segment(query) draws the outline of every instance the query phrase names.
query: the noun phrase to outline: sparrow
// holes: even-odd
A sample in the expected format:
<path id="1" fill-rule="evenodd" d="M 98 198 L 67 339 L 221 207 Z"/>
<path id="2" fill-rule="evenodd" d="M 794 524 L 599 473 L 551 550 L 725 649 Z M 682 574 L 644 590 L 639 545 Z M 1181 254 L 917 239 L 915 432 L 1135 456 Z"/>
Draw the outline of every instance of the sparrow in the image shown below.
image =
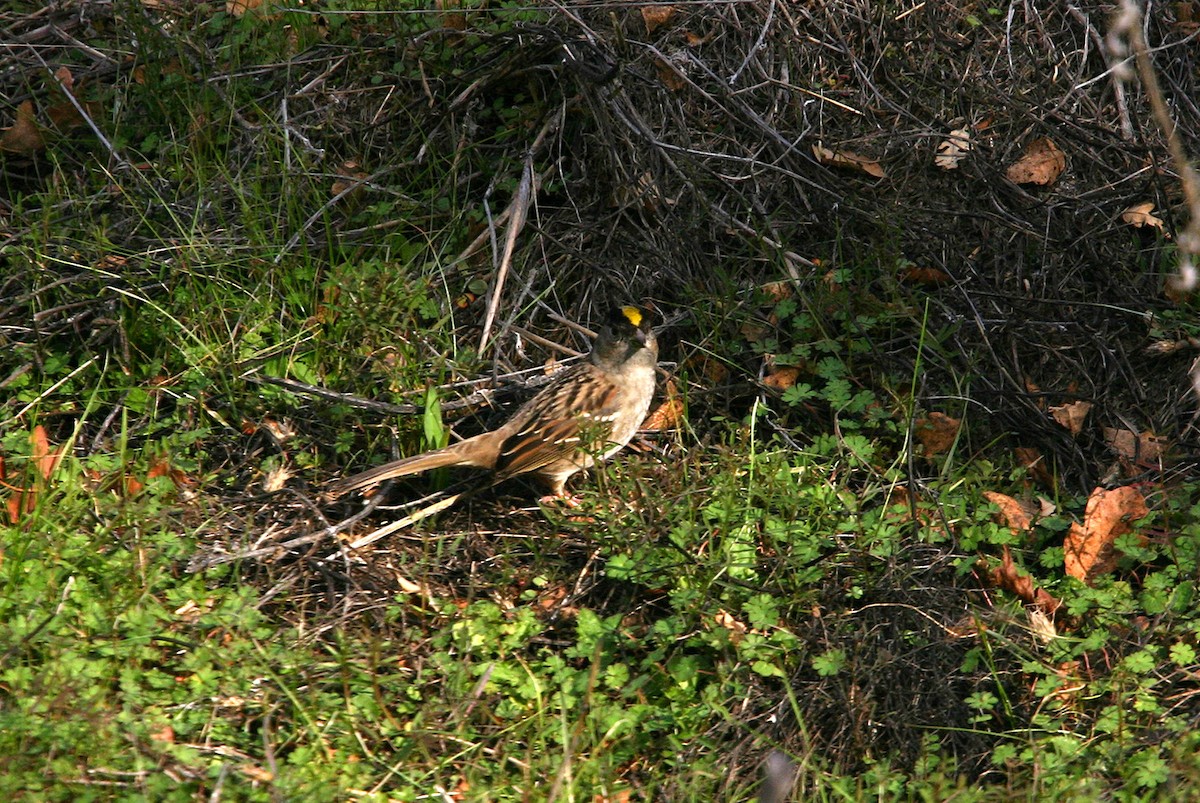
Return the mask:
<path id="1" fill-rule="evenodd" d="M 499 427 L 440 449 L 397 460 L 334 482 L 329 489 L 331 497 L 366 489 L 385 481 L 445 467 L 469 467 L 489 471 L 493 484 L 521 475 L 532 475 L 546 485 L 552 497 L 566 498 L 565 483 L 575 474 L 611 457 L 629 442 L 645 418 L 654 393 L 658 352 L 649 309 L 625 304 L 611 310 L 586 359 L 553 374 L 549 383 Z"/>

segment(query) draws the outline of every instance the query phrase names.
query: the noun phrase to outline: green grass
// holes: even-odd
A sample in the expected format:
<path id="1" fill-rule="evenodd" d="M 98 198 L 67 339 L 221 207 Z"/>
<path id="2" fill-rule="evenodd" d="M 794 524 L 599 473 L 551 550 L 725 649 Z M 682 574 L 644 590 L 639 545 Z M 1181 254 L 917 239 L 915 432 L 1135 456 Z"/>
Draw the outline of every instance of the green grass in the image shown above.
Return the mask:
<path id="1" fill-rule="evenodd" d="M 315 103 L 302 110 L 364 135 L 327 138 L 329 150 L 375 154 L 378 191 L 332 204 L 330 165 L 270 123 L 288 71 L 263 67 L 322 43 L 331 50 L 436 27 L 427 17 L 332 18 L 327 32 L 306 14 L 289 17 L 294 29 L 219 14 L 173 31 L 138 27 L 136 61 L 158 68 L 95 88 L 114 146 L 132 166 L 115 170 L 102 146 L 82 135 L 55 140 L 45 157 L 49 178 L 16 197 L 20 233 L 0 250 L 22 290 L 0 360 L 5 501 L 33 503 L 0 525 L 0 791 L 33 799 L 591 799 L 746 800 L 755 794 L 759 758 L 774 746 L 795 760 L 804 800 L 1185 799 L 1200 774 L 1195 733 L 1200 513 L 1194 488 L 1174 489 L 1124 542 L 1118 570 L 1087 587 L 1063 574 L 1061 538 L 1087 500 L 1066 497 L 1026 535 L 998 524 L 984 491 L 1025 492 L 1031 480 L 990 442 L 975 443 L 969 426 L 946 456 L 916 457 L 910 438 L 922 362 L 898 359 L 886 349 L 900 331 L 922 330 L 920 360 L 939 360 L 953 343 L 948 332 L 928 331 L 922 305 L 893 284 L 891 257 L 861 257 L 872 293 L 845 272 L 788 297 L 742 293 L 738 275 L 680 291 L 695 312 L 676 354 L 688 416 L 678 433 L 656 439 L 666 456 L 627 454 L 579 485 L 579 511 L 534 510 L 519 484 L 348 557 L 325 538 L 284 553 L 196 570 L 196 558 L 311 534 L 352 507 L 319 507 L 321 483 L 388 452 L 391 432 L 407 452 L 440 435 L 431 418 L 387 418 L 245 379 L 258 373 L 396 402 L 423 403 L 431 387 L 488 374 L 493 364 L 476 353 L 468 295 L 486 288 L 485 271 L 455 260 L 480 229 L 479 188 L 515 161 L 503 148 L 544 111 L 533 97 L 476 111 L 486 133 L 459 155 L 418 111 L 420 71 L 408 55 L 369 48 L 356 86 L 367 92 L 372 71 L 396 70 L 410 91 L 411 138 L 394 147 L 400 167 L 380 173 L 386 136 Z M 1005 549 L 1065 608 L 1056 640 L 1039 641 L 1019 599 L 985 580 Z M 705 351 L 743 384 L 764 357 L 799 370 L 797 383 L 775 395 L 713 399 L 696 355 Z M 65 456 L 50 477 L 42 477 L 33 436 L 39 427 Z M 963 376 L 943 411 L 972 423 L 971 377 Z M 459 55 L 431 51 L 421 65 L 448 81 Z M 286 492 L 267 494 L 263 483 L 278 469 L 290 471 Z M 924 483 L 903 494 L 914 466 Z"/>

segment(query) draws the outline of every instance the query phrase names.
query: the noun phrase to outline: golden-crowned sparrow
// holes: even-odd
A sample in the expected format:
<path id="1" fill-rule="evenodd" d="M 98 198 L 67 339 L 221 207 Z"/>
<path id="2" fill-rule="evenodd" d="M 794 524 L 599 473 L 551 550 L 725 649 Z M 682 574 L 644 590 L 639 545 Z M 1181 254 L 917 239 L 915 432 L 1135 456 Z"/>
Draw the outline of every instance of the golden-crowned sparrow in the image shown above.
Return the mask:
<path id="1" fill-rule="evenodd" d="M 614 454 L 628 443 L 645 417 L 654 392 L 658 349 L 648 310 L 630 305 L 615 308 L 601 330 L 587 359 L 552 375 L 551 381 L 500 427 L 437 450 L 391 462 L 333 483 L 329 490 L 334 496 L 376 485 L 382 481 L 448 466 L 474 467 L 489 470 L 497 482 L 522 474 L 532 474 L 545 483 L 554 496 L 565 496 L 565 483 L 571 476 Z"/>

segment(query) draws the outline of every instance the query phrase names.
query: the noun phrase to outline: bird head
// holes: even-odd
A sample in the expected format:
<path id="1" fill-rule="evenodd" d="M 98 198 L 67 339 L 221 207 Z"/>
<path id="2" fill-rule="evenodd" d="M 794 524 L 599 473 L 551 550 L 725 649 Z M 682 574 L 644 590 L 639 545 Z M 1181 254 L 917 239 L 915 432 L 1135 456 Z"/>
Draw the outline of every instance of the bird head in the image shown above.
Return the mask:
<path id="1" fill-rule="evenodd" d="M 630 304 L 614 306 L 600 330 L 592 350 L 592 361 L 601 366 L 619 365 L 645 349 L 650 351 L 652 360 L 657 358 L 657 344 L 651 327 L 652 313 L 648 308 Z"/>

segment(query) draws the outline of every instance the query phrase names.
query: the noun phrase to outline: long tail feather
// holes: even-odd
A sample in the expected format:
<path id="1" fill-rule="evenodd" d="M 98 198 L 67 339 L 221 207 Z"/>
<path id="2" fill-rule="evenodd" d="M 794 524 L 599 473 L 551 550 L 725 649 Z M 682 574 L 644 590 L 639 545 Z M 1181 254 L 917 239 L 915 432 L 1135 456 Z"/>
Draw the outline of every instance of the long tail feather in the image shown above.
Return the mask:
<path id="1" fill-rule="evenodd" d="M 389 479 L 417 474 L 443 467 L 458 466 L 487 468 L 495 464 L 495 457 L 477 440 L 493 433 L 484 434 L 447 447 L 391 462 L 334 482 L 328 488 L 328 493 L 334 497 L 373 486 Z"/>

